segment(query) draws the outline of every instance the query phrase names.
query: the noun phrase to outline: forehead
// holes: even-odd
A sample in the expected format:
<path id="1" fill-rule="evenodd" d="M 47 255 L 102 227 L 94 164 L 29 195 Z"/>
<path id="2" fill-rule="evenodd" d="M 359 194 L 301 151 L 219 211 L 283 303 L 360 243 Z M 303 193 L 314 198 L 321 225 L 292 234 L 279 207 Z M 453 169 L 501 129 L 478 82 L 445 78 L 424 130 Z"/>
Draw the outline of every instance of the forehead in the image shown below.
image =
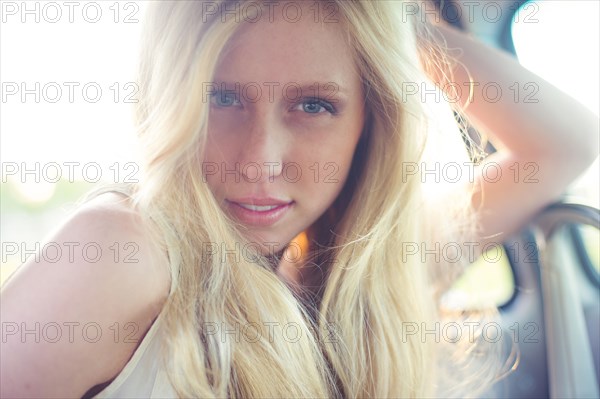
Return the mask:
<path id="1" fill-rule="evenodd" d="M 229 80 L 242 80 L 285 83 L 292 82 L 323 81 L 342 81 L 350 85 L 352 80 L 359 80 L 351 49 L 347 41 L 340 17 L 338 22 L 324 22 L 315 17 L 315 11 L 308 7 L 315 2 L 299 1 L 294 3 L 301 5 L 302 15 L 300 19 L 294 22 L 283 13 L 281 3 L 272 13 L 271 17 L 266 14 L 255 23 L 244 22 L 222 52 L 216 74 L 218 79 Z"/>

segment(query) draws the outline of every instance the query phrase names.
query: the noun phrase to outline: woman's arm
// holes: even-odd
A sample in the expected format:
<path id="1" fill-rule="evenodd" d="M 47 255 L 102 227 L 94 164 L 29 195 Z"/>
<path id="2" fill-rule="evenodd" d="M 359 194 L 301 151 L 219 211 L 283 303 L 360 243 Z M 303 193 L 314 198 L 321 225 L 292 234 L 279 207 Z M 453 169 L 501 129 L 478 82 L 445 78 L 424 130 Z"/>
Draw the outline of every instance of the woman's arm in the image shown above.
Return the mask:
<path id="1" fill-rule="evenodd" d="M 114 378 L 123 368 L 161 308 L 168 293 L 169 277 L 161 256 L 142 231 L 140 223 L 124 205 L 103 202 L 104 195 L 88 203 L 71 218 L 48 242 L 51 246 L 46 257 L 43 251 L 29 258 L 2 287 L 0 304 L 2 317 L 2 330 L 0 380 L 0 398 L 35 397 L 81 397 L 92 387 Z M 134 245 L 136 251 L 123 251 L 124 244 Z M 62 252 L 57 256 L 53 248 L 61 248 Z M 115 252 L 117 244 L 122 251 Z"/>
<path id="2" fill-rule="evenodd" d="M 493 236 L 486 239 L 479 239 L 481 243 L 502 241 L 507 235 L 516 231 L 544 206 L 556 200 L 568 185 L 578 177 L 597 158 L 599 151 L 599 118 L 572 98 L 520 65 L 516 59 L 505 53 L 487 46 L 450 27 L 437 26 L 452 53 L 461 53 L 456 57 L 460 64 L 454 68 L 452 81 L 462 87 L 461 104 L 467 104 L 465 113 L 475 128 L 488 135 L 497 152 L 489 156 L 475 168 L 474 183 L 478 189 L 473 204 L 481 209 L 480 218 L 483 236 Z M 496 171 L 501 171 L 501 177 L 496 181 Z M 469 81 L 473 82 L 471 94 L 468 89 Z M 520 95 L 515 95 L 518 86 Z"/>

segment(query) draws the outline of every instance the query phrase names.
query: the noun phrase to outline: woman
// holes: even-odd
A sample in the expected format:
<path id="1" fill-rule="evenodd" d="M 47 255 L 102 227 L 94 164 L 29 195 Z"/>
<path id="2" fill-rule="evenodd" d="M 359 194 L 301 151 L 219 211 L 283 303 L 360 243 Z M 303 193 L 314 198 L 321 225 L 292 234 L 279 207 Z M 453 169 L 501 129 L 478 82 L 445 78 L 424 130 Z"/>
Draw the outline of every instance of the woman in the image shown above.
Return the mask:
<path id="1" fill-rule="evenodd" d="M 81 255 L 52 264 L 29 261 L 2 288 L 3 318 L 29 328 L 39 321 L 42 338 L 53 322 L 70 335 L 51 342 L 12 333 L 2 345 L 2 396 L 197 397 L 422 397 L 434 395 L 473 395 L 499 376 L 500 348 L 481 342 L 439 342 L 413 330 L 442 320 L 441 295 L 472 254 L 516 231 L 564 190 L 598 155 L 597 119 L 576 103 L 508 57 L 447 28 L 439 26 L 430 38 L 416 2 L 380 1 L 294 2 L 176 2 L 150 2 L 139 76 L 141 98 L 136 113 L 143 153 L 143 178 L 135 187 L 110 187 L 92 195 L 51 239 L 59 243 L 96 243 L 105 255 L 93 263 Z M 497 151 L 456 180 L 428 184 L 426 171 L 445 162 L 469 162 L 451 106 L 490 137 Z M 536 82 L 540 101 L 526 104 L 507 95 L 492 103 L 481 88 L 492 81 L 507 91 L 516 82 Z M 408 252 L 408 244 L 430 249 L 441 243 L 455 243 L 460 262 Z M 513 177 L 509 169 L 529 162 L 536 165 L 535 185 Z M 448 49 L 461 48 L 460 63 L 448 63 L 439 50 L 444 40 Z M 475 344 L 487 355 L 471 360 L 463 344 Z M 426 98 L 433 81 L 444 90 L 438 98 Z M 501 172 L 493 178 L 481 172 L 491 165 Z"/>

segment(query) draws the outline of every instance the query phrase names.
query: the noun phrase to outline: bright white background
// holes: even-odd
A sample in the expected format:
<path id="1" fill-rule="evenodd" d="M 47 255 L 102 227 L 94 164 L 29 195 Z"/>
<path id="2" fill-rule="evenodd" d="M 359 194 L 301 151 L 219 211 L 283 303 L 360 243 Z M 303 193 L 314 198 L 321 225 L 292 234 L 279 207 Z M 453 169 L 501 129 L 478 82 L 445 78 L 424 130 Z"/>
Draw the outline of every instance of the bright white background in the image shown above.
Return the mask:
<path id="1" fill-rule="evenodd" d="M 118 2 L 114 1 L 76 2 L 69 17 L 70 8 L 62 2 L 22 2 L 2 1 L 2 8 L 0 77 L 3 83 L 0 127 L 2 145 L 0 154 L 3 163 L 18 162 L 26 162 L 28 168 L 34 168 L 36 161 L 40 166 L 40 176 L 44 176 L 43 166 L 50 161 L 63 165 L 62 176 L 67 179 L 69 171 L 63 162 L 79 162 L 80 166 L 73 167 L 81 179 L 84 165 L 95 161 L 104 168 L 100 177 L 107 181 L 115 180 L 115 172 L 107 168 L 117 162 L 122 171 L 124 163 L 136 160 L 132 119 L 132 104 L 127 102 L 127 94 L 134 94 L 130 100 L 136 100 L 135 86 L 126 84 L 134 81 L 139 36 L 144 2 Z M 37 184 L 34 174 L 14 180 L 22 184 L 15 185 L 32 201 L 47 199 L 52 195 L 53 184 Z M 27 90 L 34 90 L 38 82 L 40 99 L 29 93 L 23 100 L 21 86 L 25 84 Z M 85 177 L 95 180 L 96 167 L 90 167 Z M 68 82 L 75 82 L 71 103 Z M 56 174 L 54 169 L 45 169 L 52 180 Z M 61 89 L 62 97 L 54 103 L 57 93 L 56 86 Z M 97 93 L 94 87 L 100 86 L 102 92 L 93 103 Z M 14 83 L 18 86 L 18 92 L 12 96 L 8 90 L 14 90 Z M 92 83 L 91 87 L 84 93 L 83 86 Z M 3 181 L 8 170 L 4 165 Z M 83 9 L 88 2 L 93 5 Z"/>
<path id="2" fill-rule="evenodd" d="M 36 246 L 43 245 L 51 234 L 65 219 L 77 199 L 91 187 L 91 181 L 98 177 L 95 165 L 100 165 L 100 179 L 105 182 L 123 181 L 127 163 L 137 161 L 132 118 L 132 103 L 126 103 L 126 95 L 134 93 L 134 87 L 125 86 L 134 80 L 145 1 L 105 1 L 75 1 L 72 9 L 62 1 L 0 1 L 0 80 L 2 84 L 0 103 L 0 155 L 2 163 L 2 192 L 0 233 L 2 244 L 2 263 L 0 282 L 4 281 Z M 44 177 L 55 179 L 57 168 L 43 169 L 50 163 L 59 164 L 62 180 L 57 183 L 44 181 Z M 83 86 L 90 83 L 103 91 L 96 102 L 90 102 L 97 94 L 92 88 L 84 98 Z M 30 91 L 39 83 L 39 100 L 33 93 L 21 98 L 21 86 L 23 82 Z M 69 170 L 64 162 L 79 162 L 73 167 L 75 182 L 70 182 Z M 38 165 L 38 174 L 21 175 L 23 164 L 31 171 Z M 73 101 L 69 98 L 69 88 L 64 82 L 74 82 Z M 6 245 L 18 245 L 18 253 L 10 255 Z M 54 103 L 57 93 L 53 85 L 61 88 L 62 97 Z M 8 93 L 16 84 L 19 90 L 14 96 Z M 9 173 L 15 164 L 19 170 L 16 175 Z M 92 165 L 84 175 L 84 166 Z M 50 89 L 44 94 L 44 85 Z"/>

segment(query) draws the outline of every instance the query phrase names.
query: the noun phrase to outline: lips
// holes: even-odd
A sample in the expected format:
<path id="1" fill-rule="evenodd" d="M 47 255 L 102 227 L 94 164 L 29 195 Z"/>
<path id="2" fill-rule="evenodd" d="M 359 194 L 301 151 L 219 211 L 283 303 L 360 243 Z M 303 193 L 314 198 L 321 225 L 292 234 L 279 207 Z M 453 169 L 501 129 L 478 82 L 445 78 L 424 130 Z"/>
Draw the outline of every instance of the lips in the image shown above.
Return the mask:
<path id="1" fill-rule="evenodd" d="M 226 200 L 228 209 L 235 218 L 246 224 L 254 226 L 269 226 L 274 224 L 281 219 L 290 211 L 294 204 L 294 201 L 271 198 L 241 198 L 233 200 Z"/>

